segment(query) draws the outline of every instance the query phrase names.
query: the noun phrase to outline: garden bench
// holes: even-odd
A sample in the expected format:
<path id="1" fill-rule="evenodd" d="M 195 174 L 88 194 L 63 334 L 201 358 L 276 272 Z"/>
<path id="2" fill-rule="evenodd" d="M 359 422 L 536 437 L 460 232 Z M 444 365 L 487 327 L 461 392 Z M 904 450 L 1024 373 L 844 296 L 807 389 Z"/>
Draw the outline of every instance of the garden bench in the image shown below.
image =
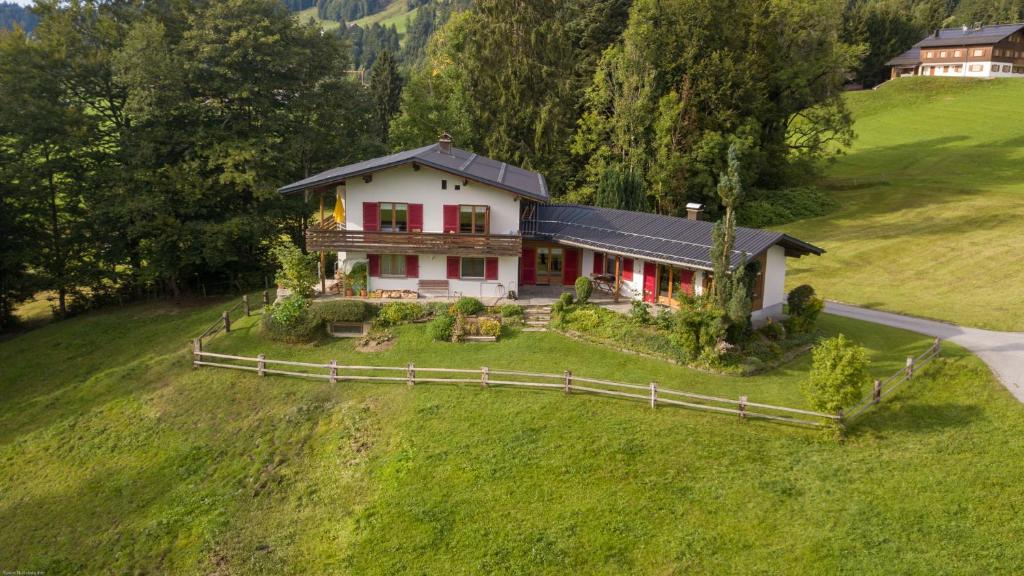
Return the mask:
<path id="1" fill-rule="evenodd" d="M 418 283 L 418 291 L 425 296 L 432 294 L 445 296 L 446 298 L 450 298 L 450 288 L 448 280 L 420 280 Z"/>

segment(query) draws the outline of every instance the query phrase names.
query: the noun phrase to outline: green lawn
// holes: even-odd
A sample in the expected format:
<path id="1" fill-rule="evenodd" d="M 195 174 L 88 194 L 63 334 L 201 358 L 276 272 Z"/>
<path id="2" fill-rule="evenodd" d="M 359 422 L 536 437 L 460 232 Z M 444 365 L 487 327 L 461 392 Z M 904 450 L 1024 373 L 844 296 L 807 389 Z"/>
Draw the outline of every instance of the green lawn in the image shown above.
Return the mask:
<path id="1" fill-rule="evenodd" d="M 0 567 L 57 574 L 130 573 L 219 574 L 627 574 L 751 573 L 770 574 L 1011 574 L 1024 563 L 1024 494 L 1019 487 L 1024 465 L 1024 411 L 975 358 L 952 346 L 913 384 L 851 429 L 849 441 L 840 446 L 812 431 L 599 397 L 472 386 L 363 384 L 315 382 L 190 367 L 188 340 L 214 320 L 224 305 L 185 309 L 142 304 L 54 323 L 0 344 Z M 444 344 L 428 342 L 418 325 L 399 328 L 397 346 L 384 354 L 358 354 L 343 340 L 300 346 L 270 345 L 253 333 L 251 320 L 207 348 L 339 362 L 571 369 L 580 374 L 608 377 L 797 404 L 806 358 L 771 374 L 747 379 L 711 376 L 586 345 L 551 334 L 519 334 L 497 344 Z M 869 347 L 877 375 L 895 371 L 905 355 L 928 346 L 926 337 L 826 316 L 825 332 L 843 331 Z"/>
<path id="2" fill-rule="evenodd" d="M 894 81 L 875 90 L 848 94 L 858 137 L 851 151 L 826 170 L 826 183 L 843 207 L 830 215 L 782 226 L 784 230 L 829 250 L 823 257 L 790 261 L 789 284 L 810 283 L 828 298 L 991 329 L 1024 330 L 1024 267 L 1019 263 L 1024 243 L 1024 82 L 1015 80 L 971 81 L 951 79 L 919 78 Z"/>
<path id="3" fill-rule="evenodd" d="M 297 11 L 296 16 L 301 23 L 306 23 L 311 19 L 318 24 L 326 31 L 334 30 L 340 27 L 340 23 L 334 20 L 322 19 L 319 16 L 317 7 L 315 6 L 298 12 Z"/>
<path id="4" fill-rule="evenodd" d="M 409 11 L 406 0 L 395 0 L 380 11 L 348 23 L 365 28 L 377 23 L 385 27 L 395 25 L 399 35 L 404 35 L 410 19 L 414 18 L 418 8 Z M 340 25 L 338 21 L 321 19 L 318 15 L 316 6 L 297 12 L 296 15 L 301 23 L 305 23 L 311 18 L 324 29 L 328 31 L 337 29 Z"/>

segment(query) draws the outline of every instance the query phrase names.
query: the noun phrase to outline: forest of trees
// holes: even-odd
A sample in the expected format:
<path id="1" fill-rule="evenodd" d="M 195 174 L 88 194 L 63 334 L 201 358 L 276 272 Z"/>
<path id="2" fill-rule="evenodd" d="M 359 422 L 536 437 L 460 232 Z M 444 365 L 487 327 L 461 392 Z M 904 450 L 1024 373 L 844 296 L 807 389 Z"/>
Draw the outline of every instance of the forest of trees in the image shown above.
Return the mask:
<path id="1" fill-rule="evenodd" d="M 1022 0 L 443 0 L 407 0 L 415 11 L 402 38 L 394 26 L 342 27 L 332 34 L 292 17 L 294 11 L 312 7 L 312 0 L 206 0 L 186 2 L 136 2 L 125 0 L 38 1 L 36 30 L 0 32 L 0 317 L 0 330 L 8 328 L 15 305 L 41 290 L 54 294 L 57 315 L 155 292 L 176 296 L 217 284 L 242 288 L 261 284 L 270 267 L 268 251 L 280 237 L 300 238 L 308 211 L 300 198 L 280 198 L 276 187 L 327 168 L 434 141 L 443 130 L 453 134 L 458 146 L 543 172 L 556 199 L 677 214 L 687 202 L 702 202 L 715 219 L 723 209 L 716 189 L 732 155 L 750 189 L 764 195 L 805 181 L 820 163 L 850 141 L 854 131 L 841 95 L 851 79 L 873 84 L 885 75 L 884 62 L 938 26 L 1023 19 Z M 356 67 L 370 71 L 366 88 L 348 72 Z M 371 2 L 340 2 L 332 5 L 369 9 Z"/>

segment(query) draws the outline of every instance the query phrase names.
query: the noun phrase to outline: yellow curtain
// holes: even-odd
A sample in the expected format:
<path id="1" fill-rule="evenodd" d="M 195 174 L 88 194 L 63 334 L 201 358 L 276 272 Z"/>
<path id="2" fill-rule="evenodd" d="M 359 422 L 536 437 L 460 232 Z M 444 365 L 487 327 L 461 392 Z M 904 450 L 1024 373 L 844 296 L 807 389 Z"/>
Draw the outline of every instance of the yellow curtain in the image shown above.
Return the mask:
<path id="1" fill-rule="evenodd" d="M 333 213 L 333 217 L 336 223 L 344 224 L 345 220 L 345 208 L 342 188 L 339 187 L 336 192 L 336 204 Z"/>

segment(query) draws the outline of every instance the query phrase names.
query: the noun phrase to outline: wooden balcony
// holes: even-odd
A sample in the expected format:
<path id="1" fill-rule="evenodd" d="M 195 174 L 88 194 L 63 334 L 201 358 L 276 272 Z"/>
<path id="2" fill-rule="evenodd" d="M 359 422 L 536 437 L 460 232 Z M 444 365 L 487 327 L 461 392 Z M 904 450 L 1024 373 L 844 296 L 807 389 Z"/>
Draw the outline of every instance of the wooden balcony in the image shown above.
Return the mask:
<path id="1" fill-rule="evenodd" d="M 522 252 L 522 238 L 517 235 L 472 235 L 412 232 L 408 233 L 378 232 L 370 232 L 337 229 L 329 227 L 309 227 L 306 233 L 306 248 L 310 251 L 350 251 L 380 254 L 442 254 L 456 256 L 520 256 Z"/>

